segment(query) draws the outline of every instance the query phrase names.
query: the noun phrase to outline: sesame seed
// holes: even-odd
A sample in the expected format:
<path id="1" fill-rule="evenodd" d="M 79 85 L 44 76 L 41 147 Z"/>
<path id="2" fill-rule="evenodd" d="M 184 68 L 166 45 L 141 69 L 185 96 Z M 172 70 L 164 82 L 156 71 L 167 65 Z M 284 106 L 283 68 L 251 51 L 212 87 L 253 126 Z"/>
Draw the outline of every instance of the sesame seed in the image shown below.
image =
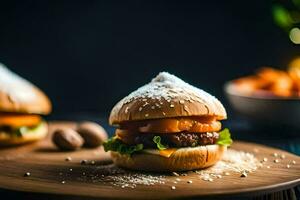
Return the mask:
<path id="1" fill-rule="evenodd" d="M 264 159 L 263 157 L 263 161 L 266 162 L 269 160 L 265 157 Z"/>
<path id="2" fill-rule="evenodd" d="M 247 177 L 248 176 L 246 172 L 245 171 L 243 172 L 242 173 L 240 177 Z"/>
<path id="3" fill-rule="evenodd" d="M 284 159 L 286 157 L 283 153 L 280 157 L 282 159 Z"/>
<path id="4" fill-rule="evenodd" d="M 66 156 L 65 161 L 71 161 L 73 159 L 71 157 L 67 157 Z"/>
<path id="5" fill-rule="evenodd" d="M 127 115 L 129 108 L 129 107 L 126 107 L 125 112 Z"/>
<path id="6" fill-rule="evenodd" d="M 148 117 L 149 115 L 150 114 L 145 114 L 145 117 Z"/>
<path id="7" fill-rule="evenodd" d="M 87 160 L 81 160 L 81 163 L 82 165 L 87 164 Z"/>
<path id="8" fill-rule="evenodd" d="M 288 163 L 286 167 L 289 168 L 290 168 L 290 165 Z"/>
<path id="9" fill-rule="evenodd" d="M 211 182 L 214 180 L 211 178 L 209 178 L 208 181 Z"/>
<path id="10" fill-rule="evenodd" d="M 151 106 L 151 110 L 152 108 L 154 111 L 155 107 L 156 106 Z"/>
<path id="11" fill-rule="evenodd" d="M 176 178 L 176 181 L 181 181 L 181 179 L 180 178 Z"/>
<path id="12" fill-rule="evenodd" d="M 275 157 L 278 157 L 278 154 L 277 153 L 273 153 L 274 158 Z"/>
<path id="13" fill-rule="evenodd" d="M 216 175 L 217 178 L 222 178 L 222 175 Z"/>
<path id="14" fill-rule="evenodd" d="M 173 183 L 177 184 L 179 182 L 175 181 Z"/>
<path id="15" fill-rule="evenodd" d="M 31 173 L 30 172 L 26 172 L 24 175 L 24 177 L 27 177 L 31 175 Z"/>
<path id="16" fill-rule="evenodd" d="M 189 184 L 194 182 L 191 181 L 193 180 L 190 180 L 186 182 L 189 183 Z"/>
<path id="17" fill-rule="evenodd" d="M 293 159 L 292 164 L 296 164 L 296 161 L 294 160 Z"/>
<path id="18" fill-rule="evenodd" d="M 268 166 L 266 167 L 269 169 L 272 167 Z"/>
<path id="19" fill-rule="evenodd" d="M 275 158 L 274 163 L 279 163 L 279 161 L 280 160 L 276 159 Z"/>
<path id="20" fill-rule="evenodd" d="M 169 107 L 174 108 L 174 105 L 172 104 L 169 105 L 171 106 Z"/>
<path id="21" fill-rule="evenodd" d="M 229 172 L 225 172 L 226 177 L 227 176 L 231 174 Z"/>
<path id="22" fill-rule="evenodd" d="M 139 107 L 139 111 L 141 112 L 142 111 L 142 107 Z"/>
<path id="23" fill-rule="evenodd" d="M 70 167 L 69 171 L 73 171 L 72 167 L 71 169 Z"/>
<path id="24" fill-rule="evenodd" d="M 172 186 L 171 189 L 174 190 L 177 188 L 174 186 Z"/>
<path id="25" fill-rule="evenodd" d="M 172 172 L 172 175 L 177 176 L 178 176 L 180 175 L 176 172 Z"/>
<path id="26" fill-rule="evenodd" d="M 180 100 L 179 102 L 180 104 L 184 104 L 186 102 L 184 100 Z"/>
<path id="27" fill-rule="evenodd" d="M 94 159 L 93 161 L 92 159 L 91 164 L 94 165 L 95 163 Z"/>
<path id="28" fill-rule="evenodd" d="M 62 184 L 65 184 L 67 182 L 65 181 L 61 181 Z"/>
<path id="29" fill-rule="evenodd" d="M 165 116 L 167 114 L 164 112 L 161 113 Z"/>

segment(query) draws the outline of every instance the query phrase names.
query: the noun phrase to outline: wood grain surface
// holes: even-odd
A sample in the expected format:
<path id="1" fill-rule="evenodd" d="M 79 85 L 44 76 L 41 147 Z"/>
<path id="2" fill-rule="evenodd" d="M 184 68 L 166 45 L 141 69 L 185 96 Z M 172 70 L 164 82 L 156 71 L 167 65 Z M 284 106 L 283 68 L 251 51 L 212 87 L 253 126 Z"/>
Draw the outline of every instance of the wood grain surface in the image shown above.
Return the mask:
<path id="1" fill-rule="evenodd" d="M 279 191 L 285 189 L 292 188 L 300 183 L 300 158 L 287 152 L 265 146 L 255 144 L 236 141 L 231 148 L 244 151 L 255 154 L 258 159 L 268 158 L 267 164 L 270 168 L 264 167 L 260 168 L 245 178 L 241 178 L 239 174 L 231 174 L 220 179 L 216 179 L 212 182 L 201 180 L 198 174 L 190 172 L 185 176 L 180 177 L 181 181 L 176 184 L 176 190 L 171 189 L 177 177 L 170 174 L 166 174 L 165 184 L 143 185 L 138 185 L 134 188 L 124 188 L 116 186 L 111 183 L 98 181 L 97 178 L 105 173 L 99 166 L 112 166 L 109 155 L 100 147 L 96 149 L 83 149 L 79 151 L 69 152 L 62 152 L 57 150 L 50 140 L 52 130 L 61 126 L 74 126 L 74 123 L 60 122 L 54 122 L 50 124 L 50 133 L 46 139 L 37 143 L 13 148 L 0 149 L 0 188 L 12 190 L 70 196 L 77 197 L 87 197 L 117 199 L 171 199 L 189 197 L 219 197 L 223 195 L 229 196 L 244 195 L 255 195 Z M 273 153 L 277 152 L 279 155 L 284 154 L 286 158 L 280 159 L 280 163 L 275 163 Z M 91 178 L 83 180 L 81 174 L 91 175 Z M 81 160 L 88 160 L 87 164 L 81 164 Z M 30 176 L 24 177 L 25 172 L 30 172 Z M 66 157 L 71 157 L 72 161 L 66 161 Z M 287 168 L 287 164 L 290 164 L 290 168 Z M 186 183 L 192 179 L 192 183 Z M 290 163 L 294 160 L 295 164 Z"/>

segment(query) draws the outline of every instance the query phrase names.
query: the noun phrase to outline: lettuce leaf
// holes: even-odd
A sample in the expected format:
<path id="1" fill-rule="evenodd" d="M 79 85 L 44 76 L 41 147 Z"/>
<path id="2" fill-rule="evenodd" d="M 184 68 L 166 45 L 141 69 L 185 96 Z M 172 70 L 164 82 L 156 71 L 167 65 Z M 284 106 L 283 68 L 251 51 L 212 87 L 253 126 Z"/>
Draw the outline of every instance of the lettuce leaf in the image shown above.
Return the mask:
<path id="1" fill-rule="evenodd" d="M 115 151 L 120 153 L 121 154 L 125 154 L 130 155 L 136 152 L 143 150 L 143 144 L 132 145 L 128 145 L 124 143 L 119 139 L 115 137 L 108 139 L 107 141 L 103 143 L 104 149 L 106 151 Z"/>
<path id="2" fill-rule="evenodd" d="M 153 141 L 156 145 L 159 150 L 164 150 L 168 148 L 168 146 L 167 145 L 163 145 L 161 142 L 161 137 L 159 136 L 154 136 L 153 139 Z"/>
<path id="3" fill-rule="evenodd" d="M 226 146 L 230 146 L 232 143 L 233 142 L 231 138 L 231 133 L 230 135 L 229 129 L 226 128 L 220 132 L 219 133 L 219 137 L 217 141 L 217 144 Z"/>

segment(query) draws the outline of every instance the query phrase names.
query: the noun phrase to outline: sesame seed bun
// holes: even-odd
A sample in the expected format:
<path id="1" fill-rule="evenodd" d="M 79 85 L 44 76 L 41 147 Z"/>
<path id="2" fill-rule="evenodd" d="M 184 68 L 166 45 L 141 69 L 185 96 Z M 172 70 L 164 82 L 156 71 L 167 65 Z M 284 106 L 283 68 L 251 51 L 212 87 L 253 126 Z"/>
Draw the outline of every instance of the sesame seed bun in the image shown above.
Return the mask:
<path id="1" fill-rule="evenodd" d="M 23 144 L 32 142 L 37 141 L 43 138 L 47 135 L 48 131 L 48 127 L 46 122 L 42 122 L 36 129 L 30 130 L 22 135 L 20 136 L 18 136 L 14 134 L 2 131 L 0 131 L 0 146 L 11 146 Z"/>
<path id="2" fill-rule="evenodd" d="M 0 112 L 26 113 L 31 114 L 49 114 L 51 111 L 51 103 L 47 96 L 39 89 L 35 86 L 26 80 L 11 71 L 2 64 L 0 62 Z"/>
<path id="3" fill-rule="evenodd" d="M 160 155 L 145 153 L 140 153 L 134 154 L 130 156 L 116 152 L 111 152 L 112 158 L 114 162 L 117 166 L 123 167 L 129 169 L 145 171 L 165 172 L 194 170 L 208 167 L 213 165 L 222 158 L 223 154 L 227 149 L 227 146 L 213 145 L 207 145 L 205 146 L 180 148 L 176 151 L 172 153 L 170 157 L 165 157 Z"/>
<path id="4" fill-rule="evenodd" d="M 109 119 L 109 123 L 112 125 L 117 125 L 123 122 L 137 120 L 155 119 L 171 117 L 205 116 L 215 116 L 217 120 L 227 119 L 227 115 L 223 106 L 219 100 L 213 96 L 202 90 L 192 86 L 177 77 L 166 72 L 160 72 L 152 81 L 133 92 L 128 96 L 119 101 L 112 110 Z"/>

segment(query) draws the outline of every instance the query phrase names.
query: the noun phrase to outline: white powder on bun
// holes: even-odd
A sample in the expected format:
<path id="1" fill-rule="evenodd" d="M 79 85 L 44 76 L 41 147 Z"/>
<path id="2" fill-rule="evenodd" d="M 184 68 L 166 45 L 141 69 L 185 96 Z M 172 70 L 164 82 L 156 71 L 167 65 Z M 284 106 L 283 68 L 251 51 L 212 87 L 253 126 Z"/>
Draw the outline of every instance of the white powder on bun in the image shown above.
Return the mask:
<path id="1" fill-rule="evenodd" d="M 34 86 L 28 81 L 9 70 L 7 67 L 0 63 L 0 92 L 2 92 L 8 94 L 10 98 L 14 101 L 18 102 L 19 101 L 25 102 L 29 102 L 36 98 L 36 95 L 33 89 Z"/>

